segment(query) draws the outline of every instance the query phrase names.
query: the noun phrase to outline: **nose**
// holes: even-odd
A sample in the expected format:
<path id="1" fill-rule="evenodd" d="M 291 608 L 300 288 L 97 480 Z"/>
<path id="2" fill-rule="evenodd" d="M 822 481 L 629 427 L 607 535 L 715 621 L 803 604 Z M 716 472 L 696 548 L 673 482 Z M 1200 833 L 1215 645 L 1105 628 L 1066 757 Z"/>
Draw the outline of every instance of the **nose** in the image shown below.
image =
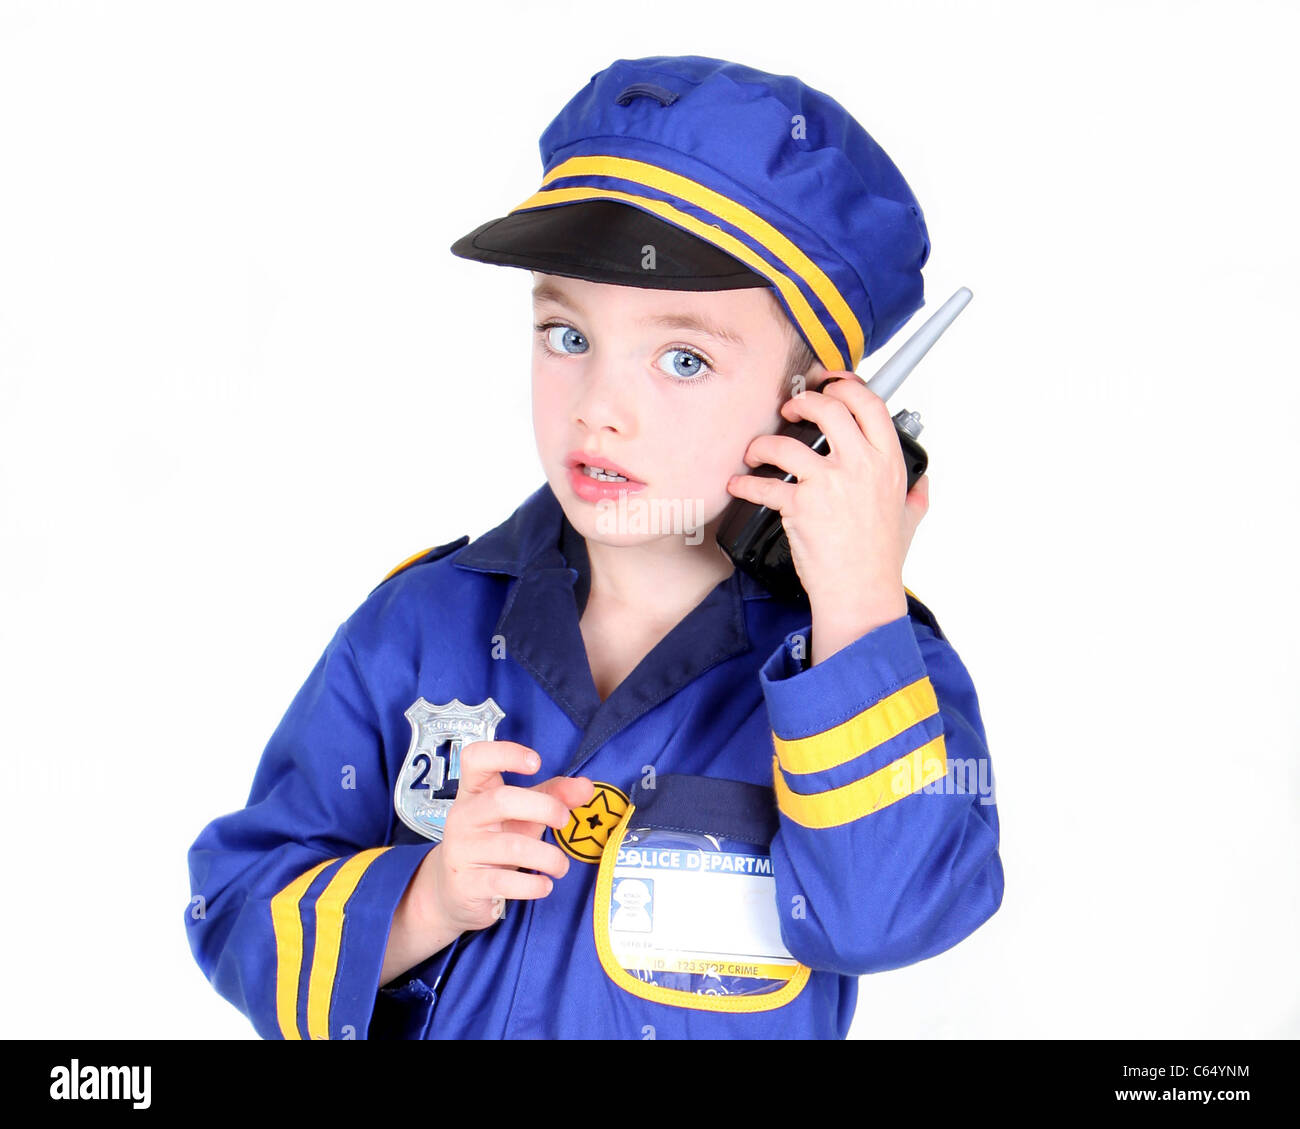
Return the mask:
<path id="1" fill-rule="evenodd" d="M 621 362 L 607 353 L 604 357 L 592 356 L 583 367 L 583 372 L 578 384 L 573 410 L 574 422 L 593 432 L 609 429 L 626 437 L 631 435 L 634 425 L 632 398 L 632 383 L 628 373 L 628 361 Z"/>

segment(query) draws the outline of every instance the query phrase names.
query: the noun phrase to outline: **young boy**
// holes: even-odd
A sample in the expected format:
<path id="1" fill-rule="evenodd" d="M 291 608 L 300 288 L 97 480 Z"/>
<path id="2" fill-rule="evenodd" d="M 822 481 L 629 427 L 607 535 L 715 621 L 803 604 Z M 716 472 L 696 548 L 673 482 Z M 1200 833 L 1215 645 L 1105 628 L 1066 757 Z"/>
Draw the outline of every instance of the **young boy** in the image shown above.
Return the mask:
<path id="1" fill-rule="evenodd" d="M 920 308 L 928 238 L 918 204 L 890 159 L 838 104 L 799 82 L 711 58 L 622 59 L 592 78 L 542 134 L 543 190 L 454 244 L 457 255 L 534 272 L 534 431 L 546 481 L 505 522 L 471 542 L 467 535 L 398 565 L 339 629 L 266 746 L 246 809 L 212 821 L 191 848 L 190 944 L 204 974 L 267 1038 L 657 1037 L 844 1037 L 853 1017 L 859 976 L 920 961 L 953 946 L 997 911 L 1004 889 L 988 755 L 974 685 L 931 613 L 902 586 L 902 562 L 928 502 L 925 477 L 910 492 L 890 413 L 851 371 Z M 779 510 L 809 606 L 780 603 L 729 561 L 714 538 L 726 505 L 741 497 Z M 829 437 L 827 456 L 773 432 L 790 419 L 814 420 Z M 744 473 L 767 462 L 795 475 L 793 483 Z"/>

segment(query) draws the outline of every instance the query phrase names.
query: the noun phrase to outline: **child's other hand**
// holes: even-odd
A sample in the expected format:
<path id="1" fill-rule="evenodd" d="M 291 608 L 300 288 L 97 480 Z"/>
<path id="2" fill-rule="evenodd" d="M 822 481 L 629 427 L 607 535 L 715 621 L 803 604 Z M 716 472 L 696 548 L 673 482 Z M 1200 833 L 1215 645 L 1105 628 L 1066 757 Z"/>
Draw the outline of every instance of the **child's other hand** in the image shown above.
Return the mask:
<path id="1" fill-rule="evenodd" d="M 486 928 L 501 916 L 504 900 L 538 899 L 550 893 L 553 878 L 562 878 L 569 869 L 569 858 L 556 846 L 539 840 L 546 827 L 565 828 L 572 809 L 591 801 L 595 786 L 587 778 L 555 777 L 527 788 L 505 785 L 502 773 L 534 774 L 541 765 L 537 752 L 521 744 L 507 741 L 480 741 L 465 745 L 461 751 L 461 774 L 457 796 L 448 813 L 442 842 L 427 855 L 416 874 L 413 895 L 431 929 L 453 928 L 457 933 Z"/>
<path id="2" fill-rule="evenodd" d="M 751 441 L 744 458 L 747 465 L 771 464 L 797 476 L 794 483 L 742 474 L 728 484 L 731 494 L 780 511 L 797 572 L 813 606 L 846 615 L 854 610 L 844 604 L 850 600 L 879 605 L 889 602 L 895 614 L 907 614 L 901 571 L 915 531 L 928 509 L 928 476 L 922 476 L 909 492 L 901 444 L 886 404 L 853 372 L 830 373 L 817 392 L 810 389 L 783 404 L 783 420 L 807 420 L 816 424 L 829 439 L 830 453 L 821 456 L 792 436 L 762 435 Z"/>

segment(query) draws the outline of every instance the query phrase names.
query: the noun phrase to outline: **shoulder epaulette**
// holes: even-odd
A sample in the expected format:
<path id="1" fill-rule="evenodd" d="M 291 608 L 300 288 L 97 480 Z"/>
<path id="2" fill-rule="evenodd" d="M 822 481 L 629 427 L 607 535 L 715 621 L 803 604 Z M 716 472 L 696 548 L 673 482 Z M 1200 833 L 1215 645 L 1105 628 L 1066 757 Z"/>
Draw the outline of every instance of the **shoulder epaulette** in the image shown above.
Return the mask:
<path id="1" fill-rule="evenodd" d="M 379 583 L 376 588 L 408 568 L 420 563 L 436 560 L 453 552 L 468 543 L 470 539 L 468 535 L 464 535 L 452 542 L 424 550 L 406 559 L 393 568 Z"/>
<path id="2" fill-rule="evenodd" d="M 937 637 L 947 642 L 947 640 L 934 615 L 907 587 L 904 588 L 908 601 L 908 610 L 910 616 L 917 619 L 931 628 Z"/>

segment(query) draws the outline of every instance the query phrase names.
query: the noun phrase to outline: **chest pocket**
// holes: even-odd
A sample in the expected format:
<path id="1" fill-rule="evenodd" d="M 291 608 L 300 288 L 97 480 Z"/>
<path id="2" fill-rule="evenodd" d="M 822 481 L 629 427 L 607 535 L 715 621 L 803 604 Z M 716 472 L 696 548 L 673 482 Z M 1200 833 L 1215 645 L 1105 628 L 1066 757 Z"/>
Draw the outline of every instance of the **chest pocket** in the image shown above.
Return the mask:
<path id="1" fill-rule="evenodd" d="M 779 824 L 771 789 L 737 781 L 698 776 L 659 775 L 651 788 L 636 787 L 602 854 L 592 908 L 596 949 L 604 972 L 619 988 L 646 1000 L 700 1010 L 750 1013 L 778 1008 L 795 998 L 807 983 L 812 970 L 795 960 L 781 941 L 775 881 L 768 848 Z"/>

